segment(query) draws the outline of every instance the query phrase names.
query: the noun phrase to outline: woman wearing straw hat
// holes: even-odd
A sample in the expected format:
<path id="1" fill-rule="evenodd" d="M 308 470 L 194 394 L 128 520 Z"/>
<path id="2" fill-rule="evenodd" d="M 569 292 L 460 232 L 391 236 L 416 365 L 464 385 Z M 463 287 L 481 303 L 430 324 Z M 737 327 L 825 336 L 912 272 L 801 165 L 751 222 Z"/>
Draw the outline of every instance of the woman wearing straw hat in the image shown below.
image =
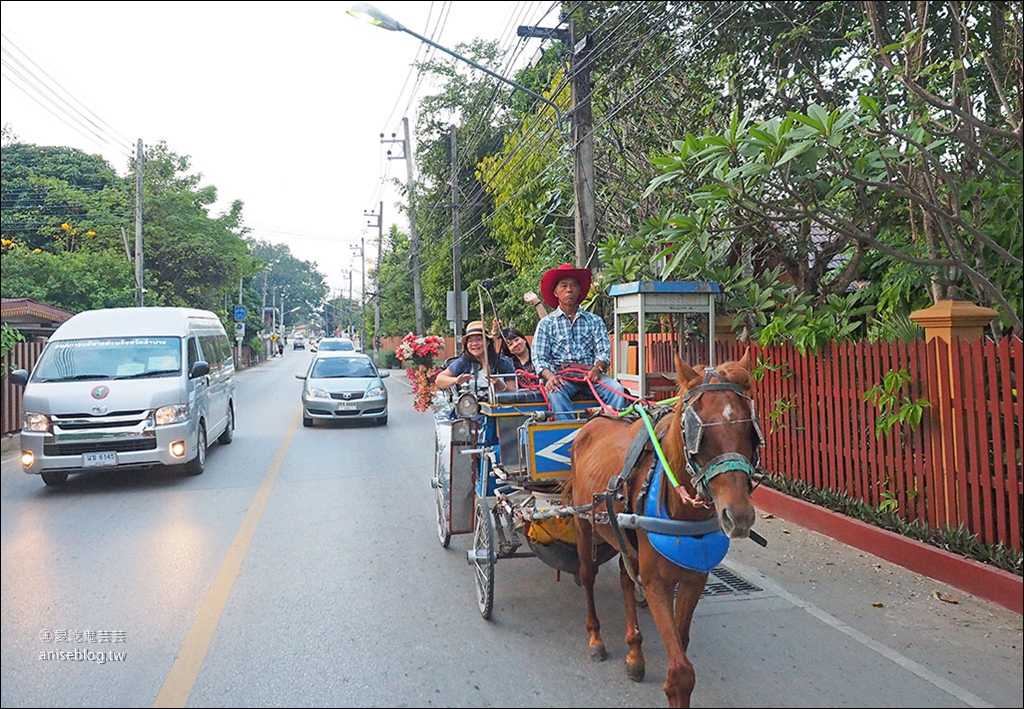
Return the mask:
<path id="1" fill-rule="evenodd" d="M 588 269 L 575 268 L 569 264 L 563 264 L 547 271 L 542 277 L 540 288 L 543 298 L 554 310 L 539 322 L 532 345 L 532 359 L 538 375 L 543 381 L 555 418 L 566 419 L 571 417 L 571 400 L 575 394 L 588 388 L 585 383 L 572 381 L 559 375 L 559 371 L 570 364 L 587 368 L 586 378 L 593 383 L 605 404 L 620 411 L 625 405 L 625 401 L 615 380 L 605 374 L 610 363 L 611 347 L 607 327 L 598 315 L 580 309 L 579 305 L 590 289 L 592 274 Z"/>
<path id="2" fill-rule="evenodd" d="M 489 383 L 493 383 L 495 390 L 499 392 L 507 390 L 508 382 L 494 375 L 514 374 L 515 368 L 511 360 L 496 351 L 490 334 L 485 332 L 482 321 L 472 321 L 467 326 L 462 339 L 463 353 L 436 376 L 434 385 L 439 388 L 445 388 L 455 385 L 460 385 L 475 379 L 477 389 L 486 389 Z"/>

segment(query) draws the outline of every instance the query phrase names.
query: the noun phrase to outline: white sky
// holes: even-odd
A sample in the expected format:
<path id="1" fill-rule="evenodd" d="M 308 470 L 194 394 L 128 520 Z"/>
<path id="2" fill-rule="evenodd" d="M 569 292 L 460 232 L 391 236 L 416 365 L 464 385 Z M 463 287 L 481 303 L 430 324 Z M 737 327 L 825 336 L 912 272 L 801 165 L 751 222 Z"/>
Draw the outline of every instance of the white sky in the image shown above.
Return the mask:
<path id="1" fill-rule="evenodd" d="M 2 107 L 0 119 L 23 143 L 71 147 L 103 156 L 118 173 L 125 176 L 138 138 L 148 146 L 164 140 L 172 152 L 191 157 L 192 173 L 219 190 L 214 216 L 235 200 L 244 201 L 244 220 L 256 239 L 288 245 L 294 257 L 316 263 L 331 289 L 348 296 L 350 270 L 356 299 L 362 284 L 359 250 L 363 237 L 367 259 L 376 258 L 376 219 L 363 213 L 377 211 L 382 200 L 385 234 L 392 223 L 406 225 L 391 178 L 406 182 L 405 161 L 386 158 L 387 149 L 400 156 L 401 145 L 382 145 L 379 136 L 402 138 L 402 116 L 416 126 L 412 93 L 417 83 L 411 64 L 432 49 L 409 34 L 374 27 L 348 16 L 348 2 L 37 2 L 2 1 Z M 556 26 L 558 2 L 377 2 L 373 4 L 410 29 L 450 49 L 478 37 L 518 49 L 520 65 L 541 47 L 541 40 L 517 38 L 518 25 Z"/>

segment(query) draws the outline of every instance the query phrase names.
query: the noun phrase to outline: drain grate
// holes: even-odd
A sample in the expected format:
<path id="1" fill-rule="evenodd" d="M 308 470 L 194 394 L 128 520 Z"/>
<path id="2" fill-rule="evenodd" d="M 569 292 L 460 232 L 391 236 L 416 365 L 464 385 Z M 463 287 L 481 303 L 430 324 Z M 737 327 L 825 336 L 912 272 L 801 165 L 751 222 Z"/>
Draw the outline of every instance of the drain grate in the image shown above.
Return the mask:
<path id="1" fill-rule="evenodd" d="M 702 593 L 702 597 L 743 594 L 762 591 L 763 589 L 747 581 L 733 572 L 719 565 L 711 571 L 708 581 Z"/>

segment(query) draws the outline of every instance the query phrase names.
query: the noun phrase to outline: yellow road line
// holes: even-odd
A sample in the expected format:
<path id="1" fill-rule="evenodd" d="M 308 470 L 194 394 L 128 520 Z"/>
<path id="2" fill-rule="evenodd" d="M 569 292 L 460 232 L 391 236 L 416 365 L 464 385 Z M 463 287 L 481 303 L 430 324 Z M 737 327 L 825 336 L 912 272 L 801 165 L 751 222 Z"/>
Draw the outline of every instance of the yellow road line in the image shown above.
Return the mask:
<path id="1" fill-rule="evenodd" d="M 290 424 L 260 487 L 215 577 L 212 585 L 183 643 L 153 706 L 158 707 L 185 707 L 212 641 L 214 634 L 272 491 L 299 420 L 300 407 Z"/>

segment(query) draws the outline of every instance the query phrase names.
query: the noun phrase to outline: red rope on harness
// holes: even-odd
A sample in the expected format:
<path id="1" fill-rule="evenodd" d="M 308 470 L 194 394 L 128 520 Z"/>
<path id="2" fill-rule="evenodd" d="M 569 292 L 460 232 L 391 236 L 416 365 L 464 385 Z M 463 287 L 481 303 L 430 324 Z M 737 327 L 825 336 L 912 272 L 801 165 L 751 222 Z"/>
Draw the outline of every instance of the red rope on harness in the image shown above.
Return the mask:
<path id="1" fill-rule="evenodd" d="M 567 380 L 577 382 L 586 382 L 595 399 L 599 402 L 601 409 L 606 413 L 617 415 L 618 411 L 606 404 L 599 394 L 596 383 L 590 380 L 589 376 L 589 370 L 577 365 L 569 365 L 560 369 L 557 375 Z M 620 394 L 625 400 L 635 402 L 642 401 L 638 397 L 634 397 L 624 390 L 601 381 L 601 386 Z"/>
<path id="2" fill-rule="evenodd" d="M 617 410 L 607 405 L 601 396 L 595 383 L 588 378 L 589 370 L 577 365 L 568 365 L 559 370 L 555 375 L 577 383 L 585 382 L 604 413 L 617 414 Z M 540 391 L 547 409 L 551 408 L 550 402 L 544 381 L 536 374 L 519 369 L 516 374 L 520 389 Z M 626 401 L 650 406 L 651 403 L 641 398 L 633 396 L 623 389 L 601 382 L 601 386 L 620 394 Z"/>

